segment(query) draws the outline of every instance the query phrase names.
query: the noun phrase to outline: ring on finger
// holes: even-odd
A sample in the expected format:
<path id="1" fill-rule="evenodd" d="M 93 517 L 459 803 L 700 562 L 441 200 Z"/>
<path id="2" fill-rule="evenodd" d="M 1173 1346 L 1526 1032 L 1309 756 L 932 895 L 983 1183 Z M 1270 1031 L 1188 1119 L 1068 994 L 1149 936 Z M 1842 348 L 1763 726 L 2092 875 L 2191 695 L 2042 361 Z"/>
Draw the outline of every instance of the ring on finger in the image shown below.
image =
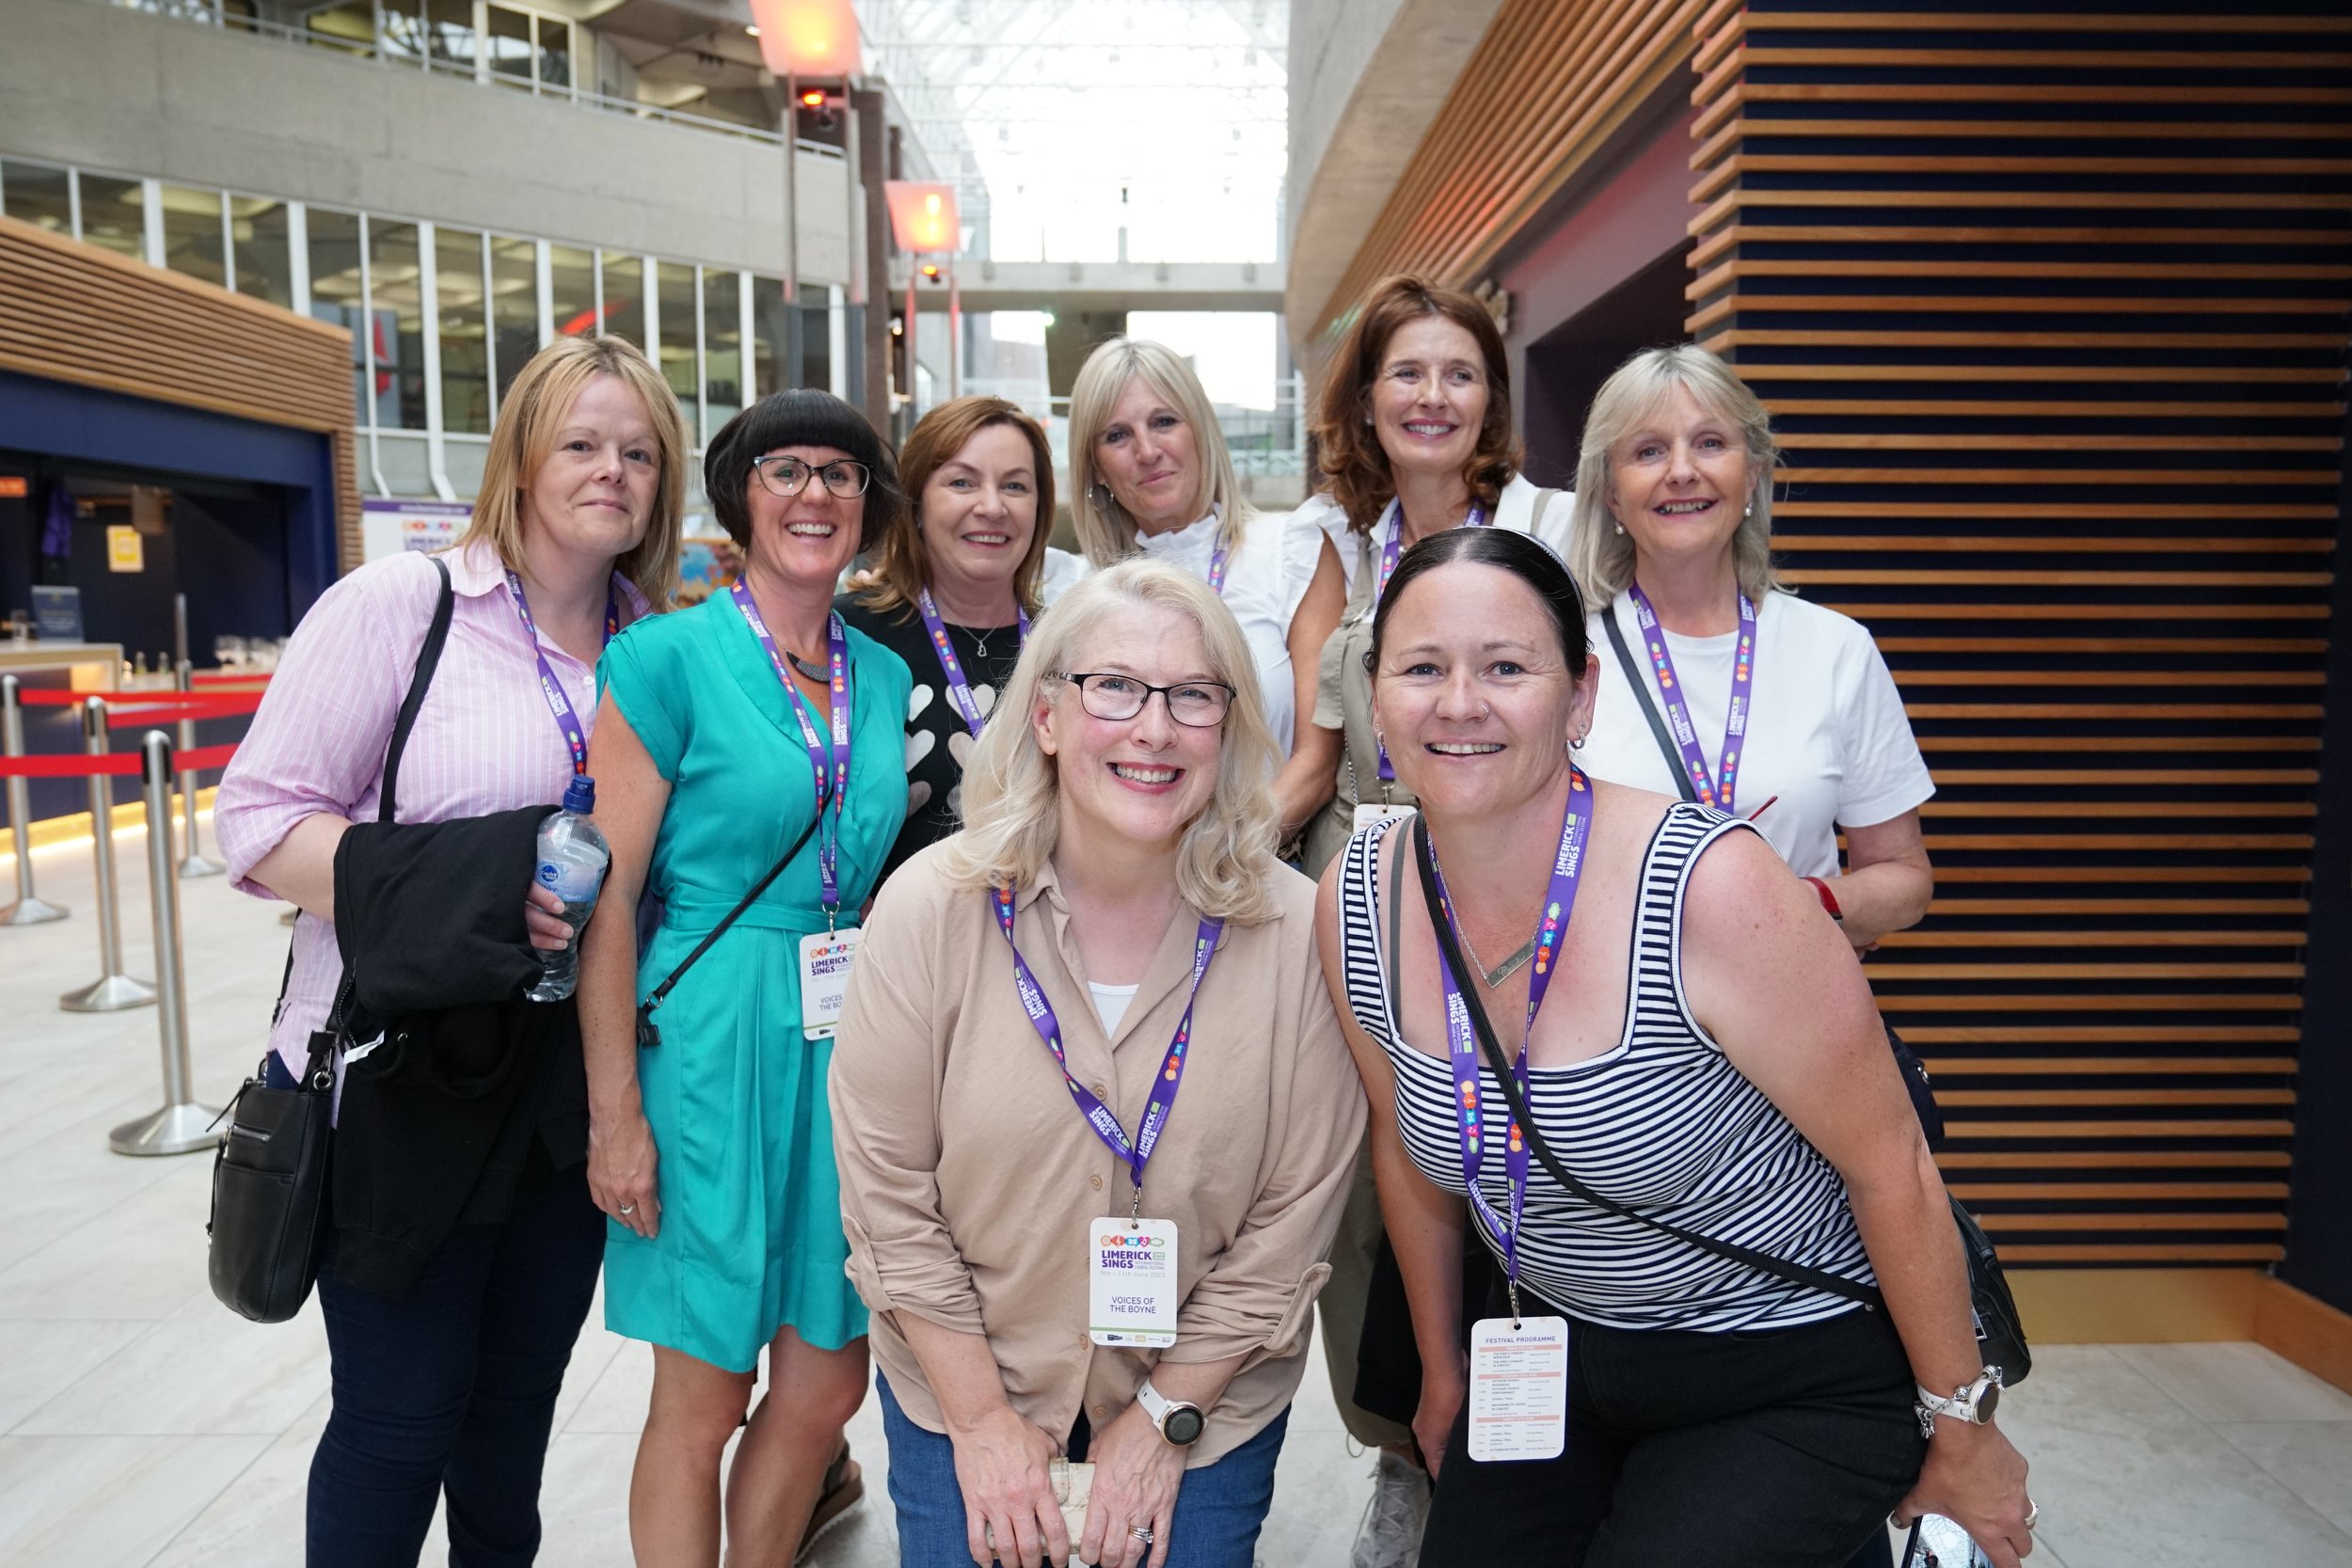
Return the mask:
<path id="1" fill-rule="evenodd" d="M 1131 1528 L 1128 1533 L 1132 1538 L 1148 1546 L 1154 1541 L 1154 1535 L 1152 1529 L 1140 1526 Z"/>
<path id="2" fill-rule="evenodd" d="M 2028 1509 L 2023 1521 L 2024 1528 L 2030 1533 L 2037 1527 L 2040 1512 L 2039 1506 L 2028 1499 Z"/>
<path id="3" fill-rule="evenodd" d="M 620 1205 L 617 1210 L 618 1214 L 625 1216 L 633 1212 L 636 1207 L 635 1203 L 625 1203 Z"/>

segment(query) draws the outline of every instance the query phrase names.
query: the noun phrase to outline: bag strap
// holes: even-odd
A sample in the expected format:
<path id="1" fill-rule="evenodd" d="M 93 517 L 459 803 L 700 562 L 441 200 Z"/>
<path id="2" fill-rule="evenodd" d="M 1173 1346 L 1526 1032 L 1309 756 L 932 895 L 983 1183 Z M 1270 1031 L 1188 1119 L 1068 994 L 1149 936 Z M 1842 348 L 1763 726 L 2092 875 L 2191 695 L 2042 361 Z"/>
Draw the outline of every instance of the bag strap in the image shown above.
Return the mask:
<path id="1" fill-rule="evenodd" d="M 438 554 L 428 557 L 439 578 L 435 610 L 389 737 L 379 792 L 378 823 L 392 823 L 395 819 L 397 783 L 402 757 L 443 652 L 453 615 L 454 586 L 446 562 Z M 320 1089 L 331 1085 L 331 1055 L 345 1031 L 354 981 L 346 965 L 324 1029 L 313 1031 L 311 1048 L 304 1072 L 304 1081 Z M 292 954 L 290 947 L 288 974 L 291 978 Z"/>
<path id="2" fill-rule="evenodd" d="M 1630 651 L 1617 621 L 1613 602 L 1601 610 L 1600 617 L 1612 646 L 1672 777 L 1686 801 L 1697 801 L 1696 792 L 1681 756 L 1650 693 L 1647 681 Z"/>
<path id="3" fill-rule="evenodd" d="M 1883 1306 L 1883 1297 L 1876 1288 L 1680 1227 L 1629 1208 L 1592 1190 L 1566 1169 L 1546 1141 L 1502 1053 L 1475 986 L 1463 986 L 1459 992 L 1489 1066 L 1500 1083 L 1514 1117 L 1526 1135 L 1533 1152 L 1562 1188 L 1583 1202 L 1667 1235 L 1709 1253 L 1796 1285 L 1829 1293 L 1876 1310 Z M 1474 974 L 1465 962 L 1453 930 L 1441 911 L 1428 835 L 1419 816 L 1411 824 L 1416 835 L 1417 862 L 1424 902 L 1438 944 L 1454 974 Z"/>
<path id="4" fill-rule="evenodd" d="M 823 813 L 821 801 L 818 812 L 787 849 L 637 1007 L 637 1042 L 642 1049 L 660 1045 L 660 1032 L 651 1016 L 664 1003 L 676 984 L 726 931 L 756 901 L 807 843 Z"/>

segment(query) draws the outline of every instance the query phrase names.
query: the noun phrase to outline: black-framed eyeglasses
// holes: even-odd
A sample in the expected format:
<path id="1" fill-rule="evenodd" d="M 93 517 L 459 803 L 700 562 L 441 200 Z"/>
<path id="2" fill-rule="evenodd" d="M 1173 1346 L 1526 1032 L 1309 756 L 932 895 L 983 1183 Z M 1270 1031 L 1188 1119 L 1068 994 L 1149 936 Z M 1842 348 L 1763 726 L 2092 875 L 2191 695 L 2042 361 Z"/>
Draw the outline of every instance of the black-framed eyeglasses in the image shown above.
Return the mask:
<path id="1" fill-rule="evenodd" d="M 818 468 L 796 457 L 771 455 L 754 459 L 752 466 L 768 490 L 787 499 L 802 493 L 813 476 L 820 481 L 826 492 L 838 499 L 851 499 L 864 495 L 870 482 L 870 470 L 866 465 L 849 459 L 835 460 Z"/>
<path id="2" fill-rule="evenodd" d="M 1161 695 L 1172 721 L 1189 727 L 1215 727 L 1226 717 L 1235 690 L 1223 682 L 1199 681 L 1159 687 L 1124 673 L 1069 672 L 1060 677 L 1077 686 L 1082 705 L 1090 716 L 1109 721 L 1129 721 L 1140 714 L 1153 693 Z"/>

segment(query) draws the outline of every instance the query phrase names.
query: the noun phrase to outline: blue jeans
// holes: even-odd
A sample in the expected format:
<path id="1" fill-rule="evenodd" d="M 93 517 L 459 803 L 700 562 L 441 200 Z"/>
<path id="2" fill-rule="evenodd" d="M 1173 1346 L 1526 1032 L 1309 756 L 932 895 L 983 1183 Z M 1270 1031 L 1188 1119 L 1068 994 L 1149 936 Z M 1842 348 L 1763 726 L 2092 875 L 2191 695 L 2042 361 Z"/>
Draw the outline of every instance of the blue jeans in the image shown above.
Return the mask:
<path id="1" fill-rule="evenodd" d="M 329 1262 L 320 1273 L 318 1291 L 330 1347 L 333 1409 L 311 1465 L 308 1500 L 308 1561 L 315 1568 L 415 1568 L 439 1497 L 449 1499 L 450 1562 L 456 1568 L 521 1568 L 533 1560 L 540 1543 L 539 1488 L 556 1397 L 593 1294 L 604 1247 L 604 1220 L 588 1196 L 583 1168 L 574 1168 L 502 1224 L 459 1227 L 434 1255 L 414 1292 L 397 1302 L 342 1281 Z"/>
<path id="2" fill-rule="evenodd" d="M 1254 1547 L 1272 1500 L 1275 1467 L 1290 1414 L 1286 1407 L 1260 1433 L 1210 1465 L 1188 1469 L 1183 1477 L 1171 1526 L 1173 1555 L 1163 1557 L 1156 1546 L 1145 1559 L 1145 1568 L 1251 1568 Z M 951 1439 L 918 1426 L 905 1415 L 883 1377 L 876 1379 L 889 1450 L 889 1488 L 896 1512 L 902 1568 L 951 1568 L 970 1561 L 964 1506 L 955 1470 Z"/>

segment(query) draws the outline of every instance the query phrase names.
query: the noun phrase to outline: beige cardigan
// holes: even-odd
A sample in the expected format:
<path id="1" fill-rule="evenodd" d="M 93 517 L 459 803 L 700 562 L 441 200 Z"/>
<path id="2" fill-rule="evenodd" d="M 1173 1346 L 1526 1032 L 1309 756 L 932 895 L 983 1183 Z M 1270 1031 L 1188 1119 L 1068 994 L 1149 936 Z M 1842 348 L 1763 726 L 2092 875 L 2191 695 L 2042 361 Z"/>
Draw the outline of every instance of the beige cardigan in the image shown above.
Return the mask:
<path id="1" fill-rule="evenodd" d="M 1100 1348 L 1089 1339 L 1085 1240 L 1092 1219 L 1129 1212 L 1128 1170 L 1085 1122 L 1017 995 L 1009 950 L 985 893 L 945 883 L 936 845 L 906 863 L 882 889 L 870 919 L 833 1053 L 830 1094 L 850 1276 L 873 1314 L 872 1350 L 907 1416 L 932 1432 L 945 1426 L 918 1363 L 890 1315 L 906 1311 L 953 1330 L 986 1334 L 1014 1409 L 1057 1438 L 1068 1434 L 1082 1406 L 1097 1430 L 1125 1407 L 1153 1363 L 1246 1357 L 1187 1461 L 1205 1465 L 1256 1434 L 1289 1404 L 1302 1375 L 1312 1301 L 1321 1288 L 1365 1117 L 1365 1101 L 1321 975 L 1313 934 L 1313 884 L 1278 866 L 1279 915 L 1259 927 L 1227 927 L 1200 991 L 1181 1093 L 1147 1168 L 1143 1212 L 1179 1227 L 1179 1343 L 1158 1353 Z M 1118 1115 L 1131 1137 L 1184 1006 L 1199 913 L 1180 908 L 1113 1037 L 1106 1038 L 1094 1009 L 1052 870 L 1015 900 L 1021 951 L 1059 1019 L 1071 1071 Z"/>

